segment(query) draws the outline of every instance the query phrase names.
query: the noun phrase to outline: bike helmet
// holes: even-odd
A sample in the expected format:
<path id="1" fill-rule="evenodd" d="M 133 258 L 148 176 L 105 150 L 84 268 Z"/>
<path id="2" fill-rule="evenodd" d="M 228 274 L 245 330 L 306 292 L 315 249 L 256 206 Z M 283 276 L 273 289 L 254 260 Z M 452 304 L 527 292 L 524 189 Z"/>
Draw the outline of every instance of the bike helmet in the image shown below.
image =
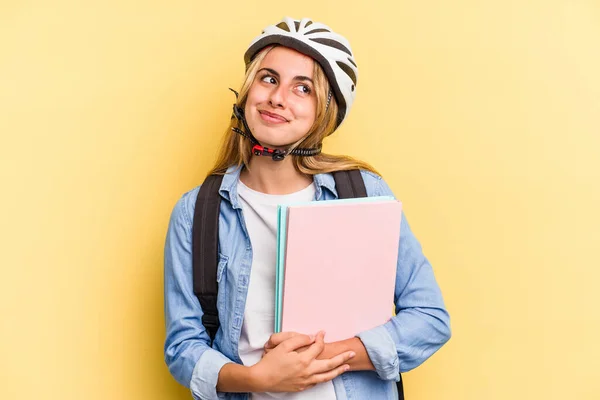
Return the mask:
<path id="1" fill-rule="evenodd" d="M 291 48 L 312 58 L 320 64 L 329 82 L 338 104 L 338 111 L 336 129 L 347 116 L 355 98 L 358 72 L 357 66 L 348 41 L 342 36 L 334 32 L 327 26 L 307 18 L 296 20 L 286 17 L 276 25 L 271 25 L 264 29 L 262 33 L 252 41 L 244 56 L 246 68 L 260 50 L 269 45 L 277 44 Z"/>

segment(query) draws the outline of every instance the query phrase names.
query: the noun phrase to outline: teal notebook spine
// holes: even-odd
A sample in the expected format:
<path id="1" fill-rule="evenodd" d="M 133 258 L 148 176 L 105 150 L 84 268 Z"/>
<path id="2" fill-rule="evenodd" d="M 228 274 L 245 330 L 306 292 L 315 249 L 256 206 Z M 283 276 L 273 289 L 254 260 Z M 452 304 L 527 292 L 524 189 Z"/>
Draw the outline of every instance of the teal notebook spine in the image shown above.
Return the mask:
<path id="1" fill-rule="evenodd" d="M 287 227 L 287 205 L 278 205 L 278 216 L 277 220 L 278 224 L 277 239 L 277 255 L 275 285 L 275 321 L 274 332 L 277 333 L 281 331 L 281 324 L 283 296 L 283 283 L 284 275 L 285 251 Z"/>

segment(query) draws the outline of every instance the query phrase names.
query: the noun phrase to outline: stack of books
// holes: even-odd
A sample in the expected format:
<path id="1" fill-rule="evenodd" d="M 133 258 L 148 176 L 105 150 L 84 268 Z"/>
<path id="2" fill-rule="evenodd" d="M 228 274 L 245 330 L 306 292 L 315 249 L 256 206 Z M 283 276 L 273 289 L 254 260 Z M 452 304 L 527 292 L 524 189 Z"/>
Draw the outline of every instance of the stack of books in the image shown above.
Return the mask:
<path id="1" fill-rule="evenodd" d="M 391 197 L 370 197 L 361 198 L 313 202 L 278 206 L 278 240 L 275 307 L 275 332 L 290 331 L 314 335 L 322 329 L 326 332 L 326 343 L 348 339 L 361 332 L 386 323 L 392 315 L 402 212 L 402 203 Z"/>

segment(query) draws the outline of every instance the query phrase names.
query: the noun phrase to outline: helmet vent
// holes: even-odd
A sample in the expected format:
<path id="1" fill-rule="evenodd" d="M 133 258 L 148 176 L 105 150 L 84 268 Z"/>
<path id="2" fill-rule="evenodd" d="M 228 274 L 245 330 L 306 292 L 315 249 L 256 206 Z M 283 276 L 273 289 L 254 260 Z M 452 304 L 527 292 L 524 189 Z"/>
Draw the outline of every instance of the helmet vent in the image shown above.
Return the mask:
<path id="1" fill-rule="evenodd" d="M 307 35 L 321 32 L 330 33 L 331 31 L 326 29 L 320 28 L 318 28 L 305 33 L 305 35 Z"/>
<path id="2" fill-rule="evenodd" d="M 288 32 L 290 32 L 289 26 L 284 22 L 282 22 L 276 25 L 279 28 Z"/>
<path id="3" fill-rule="evenodd" d="M 331 47 L 335 48 L 339 50 L 343 51 L 349 55 L 352 56 L 352 54 L 350 50 L 342 44 L 336 41 L 331 39 L 321 38 L 308 38 L 312 41 Z"/>
<path id="4" fill-rule="evenodd" d="M 355 85 L 356 85 L 356 75 L 355 73 L 348 65 L 341 62 L 337 61 L 337 65 L 347 74 Z"/>

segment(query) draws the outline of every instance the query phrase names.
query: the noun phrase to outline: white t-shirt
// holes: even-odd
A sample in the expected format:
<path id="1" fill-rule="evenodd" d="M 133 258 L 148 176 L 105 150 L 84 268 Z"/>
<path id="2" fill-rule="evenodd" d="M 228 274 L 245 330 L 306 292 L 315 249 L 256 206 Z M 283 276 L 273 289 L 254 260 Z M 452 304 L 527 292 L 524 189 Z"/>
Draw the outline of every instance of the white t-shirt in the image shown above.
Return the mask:
<path id="1" fill-rule="evenodd" d="M 239 344 L 239 355 L 245 366 L 255 365 L 262 357 L 264 345 L 274 331 L 275 283 L 277 220 L 277 205 L 310 201 L 314 200 L 316 191 L 313 183 L 301 191 L 285 195 L 271 195 L 255 191 L 238 181 L 238 193 L 241 201 L 243 213 L 253 250 L 253 257 L 248 291 L 244 317 Z M 270 400 L 274 399 L 297 400 L 336 400 L 333 384 L 330 380 L 299 393 L 257 393 L 249 395 L 252 400 Z"/>

